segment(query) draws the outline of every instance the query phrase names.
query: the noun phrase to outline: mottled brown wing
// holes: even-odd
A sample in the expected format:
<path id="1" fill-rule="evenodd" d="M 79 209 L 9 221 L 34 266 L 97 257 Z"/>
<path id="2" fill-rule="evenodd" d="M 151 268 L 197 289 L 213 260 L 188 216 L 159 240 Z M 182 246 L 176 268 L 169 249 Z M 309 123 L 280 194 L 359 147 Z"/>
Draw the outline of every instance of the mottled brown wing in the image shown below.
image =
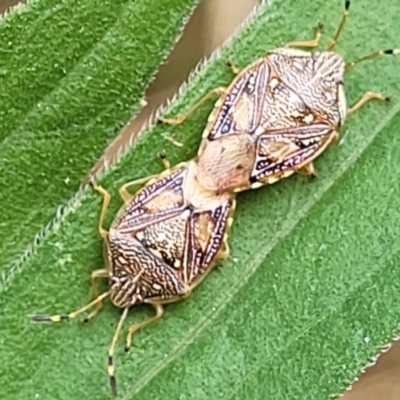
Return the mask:
<path id="1" fill-rule="evenodd" d="M 186 236 L 187 240 L 185 254 L 186 278 L 189 285 L 203 272 L 212 266 L 212 263 L 223 245 L 224 241 L 224 236 L 228 226 L 227 225 L 230 213 L 233 205 L 233 201 L 224 199 L 217 206 L 201 210 L 195 210 L 192 214 L 188 223 Z"/>
<path id="2" fill-rule="evenodd" d="M 320 114 L 306 104 L 301 96 L 280 80 L 280 77 L 273 77 L 270 81 L 264 100 L 262 107 L 262 117 L 260 122 L 253 134 L 254 141 L 262 134 L 270 133 L 274 134 L 276 130 L 280 129 L 288 133 L 293 129 L 310 127 L 313 125 L 328 125 L 332 127 L 332 124 L 324 118 L 325 114 Z"/>
<path id="3" fill-rule="evenodd" d="M 147 185 L 137 192 L 130 204 L 122 208 L 120 212 L 113 223 L 112 227 L 124 232 L 138 231 L 149 225 L 153 225 L 170 217 L 181 214 L 187 206 L 184 192 L 188 173 L 187 164 Z"/>
<path id="4" fill-rule="evenodd" d="M 113 276 L 120 281 L 120 287 L 113 299 L 117 302 L 124 298 L 136 297 L 136 302 L 139 303 L 154 299 L 166 300 L 172 297 L 182 295 L 186 293 L 186 285 L 182 277 L 181 269 L 171 266 L 169 261 L 164 259 L 161 255 L 162 249 L 155 250 L 151 239 L 141 240 L 133 236 L 114 230 L 111 234 L 109 248 L 109 255 L 113 271 Z"/>
<path id="5" fill-rule="evenodd" d="M 262 184 L 274 182 L 293 173 L 317 157 L 327 146 L 331 142 L 334 129 L 330 123 L 306 104 L 301 96 L 278 77 L 271 78 L 263 104 L 262 118 L 259 125 L 252 135 L 257 144 L 256 157 L 250 180 L 252 184 L 258 182 Z"/>
<path id="6" fill-rule="evenodd" d="M 251 133 L 258 125 L 260 121 L 262 112 L 262 107 L 270 75 L 270 68 L 264 58 L 260 58 L 251 64 L 239 73 L 228 88 L 226 93 L 218 100 L 209 118 L 209 121 L 203 134 L 203 137 L 209 140 L 214 140 L 226 135 L 241 133 Z"/>
<path id="7" fill-rule="evenodd" d="M 315 124 L 313 125 L 303 126 L 287 129 L 279 129 L 271 131 L 260 136 L 257 142 L 257 150 L 256 159 L 251 176 L 251 183 L 273 181 L 289 175 L 315 159 L 332 141 L 336 134 L 329 125 L 321 124 Z"/>

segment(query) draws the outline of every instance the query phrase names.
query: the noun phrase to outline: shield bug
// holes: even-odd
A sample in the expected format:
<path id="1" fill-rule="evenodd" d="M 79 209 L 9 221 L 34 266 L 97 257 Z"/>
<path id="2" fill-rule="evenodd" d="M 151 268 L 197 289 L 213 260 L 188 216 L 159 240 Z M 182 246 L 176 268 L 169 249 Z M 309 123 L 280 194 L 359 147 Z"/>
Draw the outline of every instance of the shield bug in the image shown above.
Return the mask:
<path id="1" fill-rule="evenodd" d="M 177 301 L 189 296 L 191 292 L 208 274 L 217 259 L 226 258 L 229 253 L 227 237 L 235 206 L 234 196 L 228 193 L 219 195 L 204 189 L 196 180 L 197 166 L 196 161 L 189 161 L 168 169 L 159 175 L 127 183 L 118 190 L 124 202 L 108 232 L 103 227 L 103 222 L 111 196 L 101 187 L 94 185 L 95 189 L 103 195 L 103 203 L 99 224 L 99 231 L 104 240 L 107 259 L 105 268 L 93 272 L 91 278 L 94 296 L 94 300 L 76 311 L 67 314 L 51 315 L 36 315 L 31 318 L 35 321 L 59 322 L 72 319 L 88 310 L 93 310 L 83 321 L 87 321 L 96 315 L 102 306 L 102 301 L 108 297 L 115 306 L 122 308 L 123 312 L 118 324 L 108 352 L 108 372 L 113 393 L 118 393 L 114 373 L 114 350 L 119 333 L 131 307 L 138 304 L 149 304 L 155 308 L 155 316 L 129 327 L 125 349 L 129 350 L 133 334 L 143 327 L 160 318 L 163 314 L 165 304 Z M 108 278 L 110 290 L 100 295 L 95 280 L 99 278 Z M 134 196 L 127 191 L 129 187 L 147 182 Z"/>
<path id="2" fill-rule="evenodd" d="M 372 99 L 387 101 L 389 97 L 376 93 L 366 92 L 353 107 L 347 109 L 344 88 L 344 74 L 360 62 L 378 57 L 385 54 L 399 54 L 399 49 L 380 51 L 373 53 L 347 64 L 340 55 L 333 51 L 347 18 L 350 2 L 347 0 L 341 21 L 333 38 L 325 51 L 307 51 L 295 49 L 292 47 L 317 47 L 322 33 L 322 24 L 319 25 L 313 40 L 289 42 L 284 47 L 269 51 L 266 55 L 256 60 L 242 70 L 230 64 L 236 76 L 227 88 L 215 88 L 184 114 L 175 119 L 161 119 L 161 122 L 176 124 L 182 123 L 199 105 L 215 94 L 219 93 L 220 97 L 209 117 L 198 152 L 200 172 L 202 167 L 207 167 L 209 176 L 222 176 L 232 172 L 232 167 L 219 161 L 222 156 L 228 161 L 227 151 L 233 155 L 239 152 L 237 146 L 245 146 L 238 140 L 232 140 L 233 136 L 240 137 L 249 149 L 247 163 L 253 163 L 251 168 L 243 168 L 242 178 L 234 189 L 237 192 L 275 182 L 296 172 L 300 172 L 311 176 L 315 175 L 313 160 L 317 157 L 330 145 L 338 140 L 340 128 L 348 115 L 353 113 Z M 218 190 L 223 191 L 224 180 L 215 180 Z"/>

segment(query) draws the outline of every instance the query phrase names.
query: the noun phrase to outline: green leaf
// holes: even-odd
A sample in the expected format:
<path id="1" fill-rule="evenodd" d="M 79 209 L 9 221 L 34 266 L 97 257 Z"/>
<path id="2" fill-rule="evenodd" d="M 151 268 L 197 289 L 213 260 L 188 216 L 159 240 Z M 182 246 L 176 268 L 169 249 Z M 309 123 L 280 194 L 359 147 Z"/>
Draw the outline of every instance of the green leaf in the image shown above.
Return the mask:
<path id="1" fill-rule="evenodd" d="M 335 398 L 355 377 L 372 356 L 400 330 L 399 230 L 400 206 L 398 126 L 400 122 L 400 84 L 397 78 L 400 58 L 388 57 L 359 65 L 346 76 L 346 91 L 351 105 L 368 89 L 394 95 L 392 104 L 372 102 L 350 117 L 341 131 L 342 143 L 328 150 L 315 164 L 320 178 L 312 182 L 302 176 L 294 176 L 275 185 L 238 195 L 238 207 L 230 238 L 231 256 L 186 300 L 166 307 L 165 318 L 136 334 L 130 354 L 123 354 L 123 337 L 119 342 L 115 359 L 121 399 L 183 398 L 188 399 L 312 399 Z M 105 369 L 106 353 L 121 311 L 109 304 L 87 327 L 78 323 L 42 325 L 29 323 L 28 314 L 74 310 L 90 298 L 89 273 L 103 265 L 97 223 L 102 199 L 90 190 L 78 195 L 41 241 L 19 266 L 5 274 L 1 295 L 0 383 L 6 399 L 55 398 L 105 399 L 110 397 Z M 223 66 L 227 57 L 242 67 L 270 48 L 278 47 L 293 39 L 311 39 L 317 20 L 326 22 L 322 48 L 329 42 L 339 21 L 342 4 L 322 1 L 275 0 L 271 5 L 263 5 L 246 28 L 202 69 L 168 111 L 168 115 L 177 115 L 214 87 L 228 84 L 233 75 Z M 102 177 L 101 184 L 116 194 L 116 188 L 126 181 L 162 170 L 155 153 L 164 148 L 173 163 L 194 156 L 211 104 L 202 107 L 183 125 L 176 127 L 157 126 L 143 134 L 128 154 Z M 397 0 L 386 0 L 383 14 L 379 2 L 355 2 L 337 49 L 349 61 L 375 50 L 395 45 L 400 33 L 400 26 L 395 23 Z M 125 327 L 151 314 L 153 310 L 134 306 Z M 162 137 L 166 131 L 186 144 L 184 148 L 175 148 Z M 116 196 L 110 209 L 109 219 L 121 202 Z"/>
<path id="2" fill-rule="evenodd" d="M 78 189 L 80 181 L 103 152 L 107 145 L 135 112 L 140 108 L 145 89 L 179 34 L 183 23 L 197 1 L 193 0 L 166 0 L 161 7 L 159 0 L 87 0 L 81 1 L 42 0 L 33 2 L 0 20 L 0 201 L 2 212 L 0 227 L 0 251 L 2 255 L 0 270 L 17 260 L 22 251 L 28 246 L 36 232 L 54 215 L 57 206 L 67 201 Z"/>

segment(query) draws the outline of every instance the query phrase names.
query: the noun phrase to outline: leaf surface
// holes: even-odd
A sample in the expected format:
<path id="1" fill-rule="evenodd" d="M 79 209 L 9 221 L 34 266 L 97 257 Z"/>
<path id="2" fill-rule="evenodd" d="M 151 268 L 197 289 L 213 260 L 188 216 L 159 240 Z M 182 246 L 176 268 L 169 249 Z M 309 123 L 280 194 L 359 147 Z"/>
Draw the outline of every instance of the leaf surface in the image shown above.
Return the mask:
<path id="1" fill-rule="evenodd" d="M 372 356 L 400 331 L 399 229 L 400 204 L 398 127 L 400 123 L 400 84 L 397 78 L 400 60 L 392 56 L 360 65 L 345 77 L 348 101 L 352 105 L 365 91 L 371 90 L 393 95 L 393 103 L 371 103 L 349 118 L 341 132 L 342 141 L 317 160 L 318 179 L 312 182 L 301 176 L 294 176 L 275 185 L 238 195 L 238 207 L 230 237 L 231 257 L 215 270 L 187 300 L 167 306 L 164 318 L 135 335 L 130 355 L 123 354 L 123 336 L 118 343 L 116 360 L 121 399 L 259 399 L 335 398 L 355 377 Z M 110 397 L 105 370 L 106 355 L 120 312 L 109 304 L 87 327 L 78 323 L 43 325 L 30 323 L 26 315 L 45 312 L 63 312 L 75 309 L 89 299 L 89 273 L 102 266 L 101 245 L 96 226 L 102 200 L 94 193 L 86 191 L 75 199 L 17 271 L 7 272 L 0 296 L 1 318 L 0 379 L 6 398 L 58 398 L 105 399 Z M 328 43 L 339 21 L 342 3 L 275 0 L 272 4 L 262 6 L 251 21 L 224 50 L 203 67 L 168 111 L 168 117 L 184 111 L 211 88 L 228 84 L 233 75 L 223 65 L 227 58 L 241 67 L 270 48 L 278 47 L 291 40 L 311 38 L 318 19 L 326 23 L 322 47 Z M 162 171 L 155 152 L 165 149 L 173 164 L 194 156 L 212 102 L 203 106 L 184 124 L 177 127 L 157 126 L 144 133 L 130 151 L 101 178 L 100 183 L 114 193 L 126 181 Z M 355 2 L 337 49 L 349 61 L 375 50 L 395 45 L 400 33 L 400 26 L 394 23 L 397 0 L 387 0 L 383 14 L 379 2 Z M 134 307 L 125 326 L 150 316 L 152 309 Z M 186 147 L 176 148 L 162 137 L 165 131 L 184 142 Z M 109 221 L 121 202 L 116 195 L 110 208 Z"/>

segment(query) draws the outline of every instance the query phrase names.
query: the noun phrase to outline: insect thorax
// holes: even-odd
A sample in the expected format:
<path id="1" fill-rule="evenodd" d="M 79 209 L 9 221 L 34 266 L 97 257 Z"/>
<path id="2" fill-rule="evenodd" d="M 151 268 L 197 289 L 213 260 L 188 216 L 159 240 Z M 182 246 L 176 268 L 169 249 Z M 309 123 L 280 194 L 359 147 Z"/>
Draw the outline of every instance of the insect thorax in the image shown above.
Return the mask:
<path id="1" fill-rule="evenodd" d="M 208 141 L 203 148 L 198 164 L 197 176 L 200 185 L 208 190 L 220 193 L 243 187 L 248 187 L 250 175 L 254 164 L 256 145 L 251 136 L 246 133 L 224 136 L 216 140 Z"/>

